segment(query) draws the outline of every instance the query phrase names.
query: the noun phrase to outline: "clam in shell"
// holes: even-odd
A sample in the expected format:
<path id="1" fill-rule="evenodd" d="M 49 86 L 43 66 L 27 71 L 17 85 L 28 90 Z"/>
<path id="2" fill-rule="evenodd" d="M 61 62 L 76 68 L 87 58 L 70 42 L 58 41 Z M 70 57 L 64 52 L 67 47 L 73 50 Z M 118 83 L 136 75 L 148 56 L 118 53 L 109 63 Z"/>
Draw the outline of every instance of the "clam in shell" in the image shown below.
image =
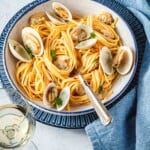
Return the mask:
<path id="1" fill-rule="evenodd" d="M 58 89 L 57 91 L 56 85 L 53 81 L 52 83 L 49 83 L 44 92 L 43 97 L 43 103 L 45 107 L 49 109 L 50 108 L 55 108 L 59 111 L 61 111 L 65 108 L 69 101 L 70 97 L 70 88 L 68 87 L 63 88 L 60 93 L 59 95 L 58 93 Z"/>
<path id="2" fill-rule="evenodd" d="M 93 34 L 93 30 L 90 26 L 82 24 L 83 25 L 80 25 L 72 30 L 71 35 L 73 40 L 76 41 L 80 41 L 78 42 L 83 41 L 90 38 L 91 34 L 92 32 Z"/>
<path id="3" fill-rule="evenodd" d="M 28 52 L 29 51 L 31 52 L 33 56 L 41 56 L 43 54 L 44 50 L 44 48 L 42 40 L 38 32 L 34 29 L 30 27 L 25 27 L 24 29 L 23 27 L 22 34 L 22 38 L 24 45 Z"/>
<path id="4" fill-rule="evenodd" d="M 111 14 L 107 12 L 102 12 L 99 16 L 100 21 L 106 24 L 111 25 L 114 21 L 114 20 Z"/>
<path id="5" fill-rule="evenodd" d="M 55 66 L 58 66 L 56 67 L 62 70 L 66 70 L 69 66 L 69 60 L 70 60 L 68 56 L 64 55 L 60 55 L 55 58 L 57 59 L 53 61 L 55 62 L 53 62 Z"/>
<path id="6" fill-rule="evenodd" d="M 65 24 L 65 21 L 59 17 L 55 14 L 54 13 L 46 12 L 46 14 L 49 19 L 50 21 L 51 19 L 51 22 L 57 25 L 60 25 Z"/>
<path id="7" fill-rule="evenodd" d="M 46 20 L 46 16 L 45 13 L 41 12 L 34 14 L 29 18 L 29 21 L 30 25 L 36 25 L 41 24 Z"/>
<path id="8" fill-rule="evenodd" d="M 100 51 L 99 62 L 100 63 L 102 68 L 104 72 L 105 73 L 109 75 L 113 74 L 114 70 L 113 69 L 112 63 L 113 65 L 113 58 L 111 52 L 109 48 L 104 46 Z"/>
<path id="9" fill-rule="evenodd" d="M 95 33 L 94 33 L 92 28 L 90 26 L 82 24 L 83 25 L 80 25 L 72 30 L 71 35 L 72 39 L 75 41 L 77 41 L 77 45 L 74 47 L 77 49 L 87 49 L 93 46 L 97 41 L 97 39 Z"/>
<path id="10" fill-rule="evenodd" d="M 97 41 L 97 39 L 95 38 L 91 39 L 89 39 L 81 42 L 76 45 L 75 48 L 78 49 L 87 49 L 93 46 L 93 44 L 94 46 Z"/>
<path id="11" fill-rule="evenodd" d="M 66 23 L 68 21 L 72 20 L 72 15 L 70 11 L 67 7 L 62 4 L 58 2 L 53 2 L 52 5 L 53 12 L 49 13 L 50 12 L 46 12 L 46 14 L 50 21 L 51 20 L 54 24 L 58 25 L 61 25 Z"/>
<path id="12" fill-rule="evenodd" d="M 72 15 L 70 11 L 67 7 L 62 4 L 58 2 L 53 2 L 52 5 L 52 7 L 54 11 L 57 15 L 58 16 L 64 20 L 67 21 L 72 20 Z"/>
<path id="13" fill-rule="evenodd" d="M 9 39 L 8 42 L 10 51 L 13 56 L 19 60 L 25 62 L 31 62 L 32 60 L 31 56 L 30 56 L 24 47 L 18 42 L 14 40 Z"/>
<path id="14" fill-rule="evenodd" d="M 44 92 L 43 97 L 43 103 L 46 108 L 50 108 L 54 107 L 55 103 L 54 101 L 55 99 L 58 95 L 58 91 L 54 82 L 50 82 L 52 83 L 49 83 Z"/>
<path id="15" fill-rule="evenodd" d="M 70 97 L 70 88 L 68 87 L 64 87 L 66 88 L 62 89 L 61 93 L 60 91 L 59 97 L 62 101 L 62 105 L 61 106 L 57 105 L 57 109 L 58 111 L 62 111 L 67 105 L 69 101 Z"/>
<path id="16" fill-rule="evenodd" d="M 128 73 L 131 69 L 133 64 L 133 53 L 131 49 L 129 47 L 125 46 L 121 46 L 119 49 L 117 54 L 114 59 L 113 63 L 113 67 L 116 68 L 117 72 L 122 75 L 124 75 Z"/>

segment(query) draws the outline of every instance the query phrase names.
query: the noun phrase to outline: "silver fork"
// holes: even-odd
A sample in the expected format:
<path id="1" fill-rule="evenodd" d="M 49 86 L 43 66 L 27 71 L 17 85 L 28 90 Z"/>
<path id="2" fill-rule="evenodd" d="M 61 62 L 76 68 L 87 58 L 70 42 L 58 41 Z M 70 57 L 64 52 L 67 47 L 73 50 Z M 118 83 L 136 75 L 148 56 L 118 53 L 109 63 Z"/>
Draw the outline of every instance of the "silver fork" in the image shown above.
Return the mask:
<path id="1" fill-rule="evenodd" d="M 85 92 L 90 100 L 95 110 L 103 125 L 105 126 L 112 122 L 112 117 L 107 109 L 104 105 L 102 102 L 101 104 L 101 102 L 96 95 L 92 90 L 87 83 L 80 74 L 79 76 L 78 74 L 78 77 L 85 91 Z"/>

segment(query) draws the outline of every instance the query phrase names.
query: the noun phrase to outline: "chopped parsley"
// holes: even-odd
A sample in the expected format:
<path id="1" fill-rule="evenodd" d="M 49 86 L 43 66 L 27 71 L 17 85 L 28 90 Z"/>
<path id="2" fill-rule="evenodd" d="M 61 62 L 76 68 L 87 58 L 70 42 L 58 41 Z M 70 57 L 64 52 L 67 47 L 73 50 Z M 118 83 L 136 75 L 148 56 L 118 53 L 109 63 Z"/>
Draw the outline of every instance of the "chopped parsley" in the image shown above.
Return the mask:
<path id="1" fill-rule="evenodd" d="M 51 49 L 50 52 L 52 59 L 55 60 L 56 58 L 56 54 L 55 50 Z"/>
<path id="2" fill-rule="evenodd" d="M 14 45 L 14 49 L 16 49 L 16 45 Z"/>
<path id="3" fill-rule="evenodd" d="M 103 90 L 103 86 L 101 84 L 98 88 L 98 92 L 101 93 Z"/>
<path id="4" fill-rule="evenodd" d="M 62 106 L 62 99 L 58 97 L 57 96 L 54 100 L 55 104 L 58 106 Z"/>
<path id="5" fill-rule="evenodd" d="M 98 59 L 95 58 L 93 61 L 93 63 L 97 63 Z"/>
<path id="6" fill-rule="evenodd" d="M 30 57 L 32 60 L 34 56 L 33 56 L 31 48 L 27 45 L 25 45 L 26 50 L 30 56 Z"/>
<path id="7" fill-rule="evenodd" d="M 96 36 L 97 35 L 93 32 L 91 32 L 90 35 L 91 38 L 95 38 Z"/>

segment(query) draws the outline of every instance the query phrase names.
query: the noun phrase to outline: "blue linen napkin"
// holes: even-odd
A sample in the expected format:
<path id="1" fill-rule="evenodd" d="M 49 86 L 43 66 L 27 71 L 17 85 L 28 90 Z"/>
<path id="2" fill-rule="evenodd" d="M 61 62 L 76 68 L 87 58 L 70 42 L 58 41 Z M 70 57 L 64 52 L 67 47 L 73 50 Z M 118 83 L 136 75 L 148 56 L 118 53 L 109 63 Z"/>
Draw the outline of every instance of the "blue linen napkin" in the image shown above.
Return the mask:
<path id="1" fill-rule="evenodd" d="M 113 117 L 113 122 L 109 125 L 105 127 L 102 125 L 99 119 L 90 124 L 85 128 L 86 132 L 90 139 L 92 143 L 94 150 L 146 150 L 150 150 L 150 0 L 116 0 L 132 11 L 133 14 L 140 20 L 144 27 L 147 38 L 147 42 L 145 48 L 142 65 L 140 71 L 139 78 L 136 85 L 117 103 L 111 108 L 110 107 L 110 112 Z"/>

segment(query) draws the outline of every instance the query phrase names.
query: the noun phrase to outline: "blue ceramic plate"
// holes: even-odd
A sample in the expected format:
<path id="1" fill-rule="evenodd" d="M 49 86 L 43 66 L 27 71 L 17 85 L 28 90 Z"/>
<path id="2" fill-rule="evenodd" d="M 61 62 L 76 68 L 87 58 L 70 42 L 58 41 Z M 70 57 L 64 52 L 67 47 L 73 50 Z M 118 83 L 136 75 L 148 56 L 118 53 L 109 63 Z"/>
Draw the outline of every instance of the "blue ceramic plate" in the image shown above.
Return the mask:
<path id="1" fill-rule="evenodd" d="M 123 40 L 123 43 L 131 47 L 134 51 L 134 64 L 132 69 L 130 73 L 126 76 L 121 79 L 114 87 L 114 93 L 111 98 L 104 102 L 106 106 L 110 106 L 115 100 L 116 102 L 133 87 L 138 76 L 138 70 L 136 71 L 137 65 L 139 69 L 139 66 L 141 61 L 146 38 L 144 32 L 142 25 L 140 23 L 129 10 L 113 0 L 99 0 L 95 1 L 85 0 L 82 1 L 78 0 L 74 1 L 64 0 L 57 0 L 63 3 L 74 13 L 78 12 L 78 13 L 83 15 L 90 14 L 97 14 L 101 11 L 109 11 L 115 17 L 119 18 L 118 26 L 117 28 Z M 15 39 L 19 39 L 17 32 L 22 29 L 23 26 L 27 25 L 27 20 L 30 16 L 36 12 L 44 11 L 49 9 L 52 1 L 44 0 L 36 0 L 23 8 L 15 14 L 5 27 L 1 35 L 0 40 L 0 63 L 1 79 L 4 87 L 13 87 L 17 89 L 22 92 L 19 88 L 15 80 L 14 73 L 15 65 L 15 61 L 10 55 L 7 49 L 8 49 L 7 39 L 12 37 Z M 92 107 L 87 107 L 79 108 L 75 110 L 71 110 L 71 112 L 58 112 L 53 110 L 49 110 L 40 105 L 29 100 L 32 106 L 35 113 L 35 118 L 39 121 L 46 124 L 66 128 L 82 128 L 93 121 L 97 118 L 97 116 Z M 135 75 L 136 72 L 136 76 Z"/>

